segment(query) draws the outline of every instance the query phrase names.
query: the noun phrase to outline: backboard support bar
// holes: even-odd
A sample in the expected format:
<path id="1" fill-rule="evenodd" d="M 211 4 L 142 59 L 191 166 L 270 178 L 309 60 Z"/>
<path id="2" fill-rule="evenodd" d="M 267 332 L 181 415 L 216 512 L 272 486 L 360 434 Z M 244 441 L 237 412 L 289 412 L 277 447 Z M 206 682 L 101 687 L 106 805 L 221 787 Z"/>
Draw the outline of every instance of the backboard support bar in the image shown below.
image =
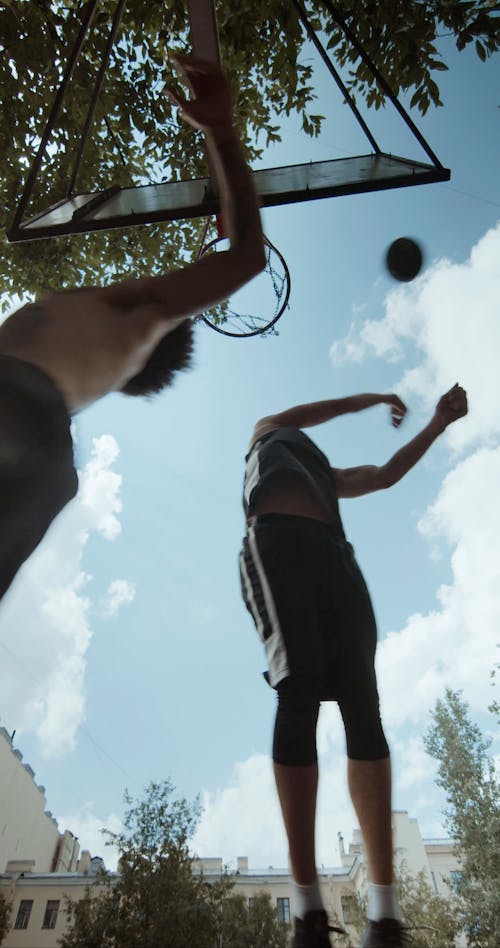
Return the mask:
<path id="1" fill-rule="evenodd" d="M 83 232 L 208 216 L 218 213 L 220 209 L 210 165 L 208 178 L 122 188 L 114 185 L 93 193 L 77 193 L 75 180 L 85 141 L 90 129 L 97 99 L 125 1 L 118 0 L 112 29 L 100 68 L 67 197 L 27 219 L 23 219 L 46 149 L 86 35 L 92 24 L 99 0 L 92 0 L 85 7 L 86 12 L 37 152 L 7 236 L 12 242 L 45 238 Z M 450 180 L 450 171 L 443 167 L 370 58 L 330 0 L 322 0 L 325 7 L 366 64 L 429 158 L 431 164 L 393 156 L 381 151 L 326 52 L 300 0 L 290 0 L 309 39 L 313 42 L 374 149 L 374 154 L 254 171 L 254 178 L 261 203 L 265 207 L 301 202 L 329 197 L 403 187 Z M 214 0 L 186 0 L 194 56 L 220 62 L 219 45 Z"/>

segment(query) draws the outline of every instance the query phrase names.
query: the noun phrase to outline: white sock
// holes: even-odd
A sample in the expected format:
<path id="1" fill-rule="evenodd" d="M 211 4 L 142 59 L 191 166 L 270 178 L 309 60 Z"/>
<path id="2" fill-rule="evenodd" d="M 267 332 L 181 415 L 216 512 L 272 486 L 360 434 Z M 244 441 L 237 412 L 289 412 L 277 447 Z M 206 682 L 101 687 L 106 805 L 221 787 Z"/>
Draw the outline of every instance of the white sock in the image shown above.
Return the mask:
<path id="1" fill-rule="evenodd" d="M 384 918 L 400 920 L 400 914 L 398 905 L 395 894 L 395 890 L 393 885 L 382 885 L 370 884 L 368 888 L 368 901 L 367 916 L 369 920 L 375 921 L 379 921 Z"/>
<path id="2" fill-rule="evenodd" d="M 319 881 L 317 878 L 313 883 L 306 885 L 300 885 L 293 881 L 293 895 L 294 915 L 300 919 L 304 919 L 306 913 L 310 911 L 316 911 L 324 909 L 324 905 L 322 899 L 319 886 Z"/>

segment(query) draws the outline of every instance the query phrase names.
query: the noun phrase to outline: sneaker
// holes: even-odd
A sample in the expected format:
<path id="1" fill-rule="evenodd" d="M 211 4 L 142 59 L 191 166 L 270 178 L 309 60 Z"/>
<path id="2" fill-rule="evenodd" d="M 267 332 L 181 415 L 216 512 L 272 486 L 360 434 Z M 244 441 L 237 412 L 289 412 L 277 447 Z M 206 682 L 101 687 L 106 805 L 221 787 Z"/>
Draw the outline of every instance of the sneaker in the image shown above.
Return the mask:
<path id="1" fill-rule="evenodd" d="M 323 910 L 311 911 L 306 913 L 304 919 L 294 917 L 294 933 L 289 944 L 289 948 L 332 948 L 331 942 L 329 938 L 328 932 L 336 932 L 345 934 L 344 929 L 333 927 L 328 925 L 327 913 Z"/>
<path id="2" fill-rule="evenodd" d="M 362 937 L 361 948 L 411 948 L 410 942 L 407 935 L 407 931 L 398 920 L 385 918 L 379 921 L 368 920 L 368 923 Z"/>

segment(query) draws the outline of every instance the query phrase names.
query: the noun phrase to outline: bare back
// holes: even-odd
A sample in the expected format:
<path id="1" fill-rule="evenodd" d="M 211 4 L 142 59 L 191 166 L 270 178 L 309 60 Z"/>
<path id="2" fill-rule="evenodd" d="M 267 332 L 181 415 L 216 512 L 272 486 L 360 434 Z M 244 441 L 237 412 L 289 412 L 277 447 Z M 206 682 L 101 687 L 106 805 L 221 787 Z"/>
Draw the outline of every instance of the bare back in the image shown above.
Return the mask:
<path id="1" fill-rule="evenodd" d="M 180 320 L 161 320 L 161 307 L 155 303 L 139 303 L 136 298 L 134 306 L 128 307 L 108 301 L 104 292 L 98 288 L 89 288 L 54 293 L 17 311 L 0 326 L 0 353 L 17 357 L 38 366 L 52 379 L 63 395 L 70 413 L 75 413 L 110 392 L 121 389 L 126 382 L 141 370 L 159 341 L 168 332 L 176 328 Z"/>

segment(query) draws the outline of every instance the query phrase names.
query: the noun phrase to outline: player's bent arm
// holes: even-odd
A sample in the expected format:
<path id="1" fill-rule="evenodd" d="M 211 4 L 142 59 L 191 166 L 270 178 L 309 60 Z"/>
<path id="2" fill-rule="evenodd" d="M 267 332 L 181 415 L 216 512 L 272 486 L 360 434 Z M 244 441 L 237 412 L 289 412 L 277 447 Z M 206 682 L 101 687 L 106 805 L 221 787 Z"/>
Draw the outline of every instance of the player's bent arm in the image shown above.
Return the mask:
<path id="1" fill-rule="evenodd" d="M 232 248 L 240 248 L 243 254 L 252 258 L 260 269 L 264 268 L 266 259 L 259 205 L 252 172 L 247 165 L 241 142 L 232 126 L 227 125 L 206 130 L 207 147 L 215 170 L 218 191 L 221 203 L 221 214 L 226 233 Z"/>
<path id="2" fill-rule="evenodd" d="M 155 305 L 158 318 L 163 320 L 180 319 L 197 315 L 231 295 L 262 269 L 260 255 L 245 252 L 245 248 L 241 246 L 206 256 L 192 264 L 163 276 L 127 280 L 98 291 L 101 298 L 110 305 L 127 310 L 139 310 L 143 308 L 150 318 L 151 306 Z"/>
<path id="3" fill-rule="evenodd" d="M 382 489 L 386 486 L 383 475 L 383 469 L 376 466 L 366 465 L 345 469 L 331 468 L 335 483 L 337 496 L 340 498 L 351 498 L 361 496 Z"/>
<path id="4" fill-rule="evenodd" d="M 233 124 L 233 108 L 231 91 L 226 77 L 218 64 L 191 57 L 174 56 L 174 62 L 193 92 L 193 97 L 188 100 L 171 86 L 167 89 L 170 99 L 181 108 L 180 115 L 185 121 L 204 132 L 210 161 L 210 172 L 220 204 L 223 223 L 232 248 L 241 247 L 244 255 L 260 263 L 259 269 L 265 267 L 265 250 L 258 202 L 253 175 L 247 164 L 243 148 Z"/>
<path id="5" fill-rule="evenodd" d="M 157 314 L 160 319 L 181 319 L 199 314 L 230 296 L 265 267 L 266 261 L 258 203 L 251 173 L 247 167 L 240 144 L 232 128 L 225 127 L 207 132 L 207 139 L 210 143 L 221 194 L 222 214 L 227 226 L 230 245 L 227 251 L 209 254 L 188 266 L 165 275 L 135 280 L 129 280 L 101 290 L 102 298 L 110 304 L 127 309 L 149 307 L 145 321 L 149 326 L 151 303 L 158 306 Z"/>
<path id="6" fill-rule="evenodd" d="M 382 394 L 366 393 L 340 398 L 326 400 L 298 405 L 279 413 L 262 418 L 257 423 L 254 430 L 254 440 L 266 432 L 281 427 L 311 427 L 333 419 L 347 413 L 355 413 L 371 407 L 378 404 L 385 403 L 391 406 L 394 424 L 399 424 L 406 412 L 406 408 L 402 401 L 395 394 Z"/>
<path id="7" fill-rule="evenodd" d="M 346 469 L 332 469 L 339 497 L 350 498 L 364 495 L 379 490 L 391 487 L 405 476 L 423 456 L 434 442 L 444 430 L 442 423 L 434 416 L 427 426 L 409 442 L 396 452 L 383 466 L 363 466 Z"/>

